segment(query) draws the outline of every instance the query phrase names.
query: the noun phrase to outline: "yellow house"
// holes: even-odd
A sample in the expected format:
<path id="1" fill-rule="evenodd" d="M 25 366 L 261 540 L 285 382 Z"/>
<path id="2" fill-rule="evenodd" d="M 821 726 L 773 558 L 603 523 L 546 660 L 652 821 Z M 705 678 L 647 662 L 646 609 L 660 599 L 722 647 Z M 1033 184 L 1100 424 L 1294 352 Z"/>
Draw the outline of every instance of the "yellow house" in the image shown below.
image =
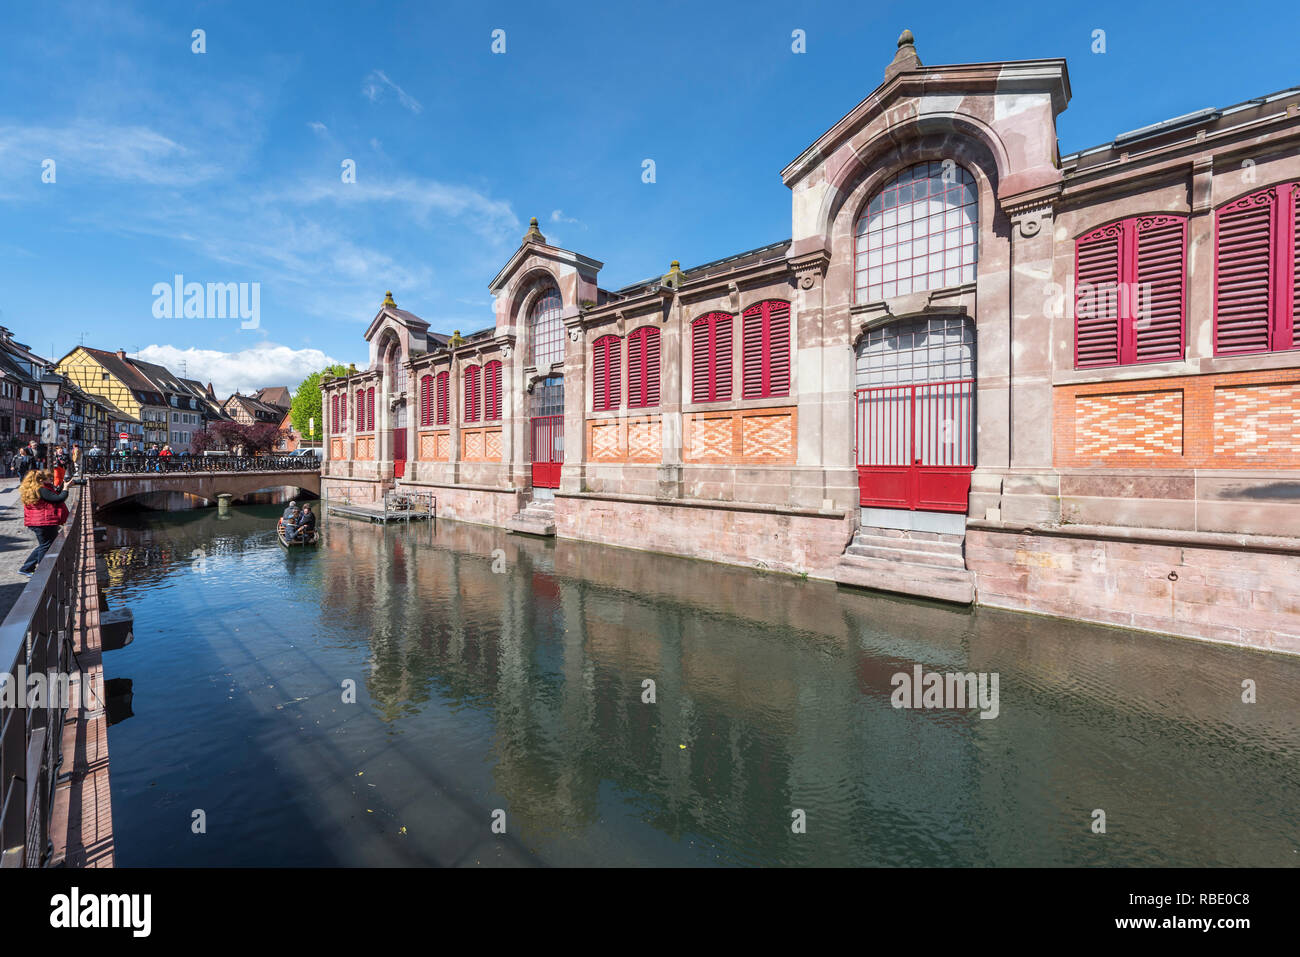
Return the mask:
<path id="1" fill-rule="evenodd" d="M 164 444 L 168 441 L 168 405 L 155 384 L 135 367 L 124 351 L 110 352 L 79 346 L 60 359 L 55 369 L 85 392 L 102 397 L 130 418 L 121 426 L 136 442 Z"/>

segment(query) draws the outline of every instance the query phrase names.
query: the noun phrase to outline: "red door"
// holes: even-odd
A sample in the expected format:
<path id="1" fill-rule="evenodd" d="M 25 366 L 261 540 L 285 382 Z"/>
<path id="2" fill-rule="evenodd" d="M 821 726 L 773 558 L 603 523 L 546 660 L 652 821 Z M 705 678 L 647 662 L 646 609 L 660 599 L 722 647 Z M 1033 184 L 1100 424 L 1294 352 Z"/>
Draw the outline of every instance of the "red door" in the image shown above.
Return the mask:
<path id="1" fill-rule="evenodd" d="M 407 432 L 405 428 L 397 428 L 392 431 L 392 441 L 394 464 L 394 478 L 403 478 L 407 455 Z"/>
<path id="2" fill-rule="evenodd" d="M 870 387 L 857 390 L 857 458 L 861 505 L 916 510 L 966 512 L 974 454 L 973 419 L 974 379 L 918 384 Z"/>
<path id="3" fill-rule="evenodd" d="M 532 477 L 533 486 L 539 488 L 559 488 L 561 467 L 563 460 L 563 415 L 558 415 L 534 417 L 531 421 Z"/>

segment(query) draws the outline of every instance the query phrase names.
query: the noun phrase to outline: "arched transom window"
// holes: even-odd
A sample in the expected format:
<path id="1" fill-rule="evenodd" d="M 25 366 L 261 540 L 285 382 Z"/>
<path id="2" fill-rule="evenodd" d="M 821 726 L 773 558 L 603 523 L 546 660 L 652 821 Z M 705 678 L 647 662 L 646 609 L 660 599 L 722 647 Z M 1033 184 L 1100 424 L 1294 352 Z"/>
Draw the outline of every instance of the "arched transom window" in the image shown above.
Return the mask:
<path id="1" fill-rule="evenodd" d="M 895 175 L 869 202 L 856 224 L 855 297 L 857 302 L 871 302 L 920 291 L 957 285 L 975 280 L 977 253 L 978 205 L 975 180 L 966 169 L 947 161 L 920 163 Z"/>
<path id="2" fill-rule="evenodd" d="M 547 286 L 528 308 L 528 330 L 530 342 L 530 365 L 540 370 L 548 368 L 551 364 L 562 360 L 564 352 L 563 337 L 562 302 L 558 289 L 553 286 Z"/>

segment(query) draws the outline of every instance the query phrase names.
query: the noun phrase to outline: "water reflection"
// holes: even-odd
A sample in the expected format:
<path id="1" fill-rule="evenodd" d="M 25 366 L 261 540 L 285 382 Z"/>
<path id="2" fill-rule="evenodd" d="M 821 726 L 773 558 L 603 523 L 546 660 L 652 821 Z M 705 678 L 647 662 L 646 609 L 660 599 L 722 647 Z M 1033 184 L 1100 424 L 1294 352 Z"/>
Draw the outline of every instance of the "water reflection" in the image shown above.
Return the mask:
<path id="1" fill-rule="evenodd" d="M 1295 864 L 1299 669 L 1292 659 L 985 610 L 977 613 L 647 553 L 506 535 L 502 530 L 444 522 L 395 529 L 329 517 L 318 549 L 285 551 L 274 540 L 274 508 L 235 508 L 221 522 L 213 509 L 109 529 L 114 592 L 135 611 L 137 641 L 109 662 L 110 672 L 135 675 L 139 718 L 110 732 L 118 854 L 121 863 L 450 864 L 457 863 L 654 864 Z M 1000 673 L 1001 714 L 985 722 L 974 712 L 898 710 L 890 704 L 891 676 L 920 662 L 927 670 Z M 223 840 L 190 840 L 187 808 L 222 807 Z M 1253 707 L 1239 700 L 1244 676 L 1269 689 Z M 493 809 L 507 811 L 507 836 L 488 831 Z M 1092 809 L 1107 810 L 1107 835 L 1090 832 Z M 807 834 L 792 833 L 793 811 L 807 813 Z M 357 683 L 356 705 L 343 703 L 349 679 Z M 654 682 L 655 704 L 643 702 L 647 679 Z"/>

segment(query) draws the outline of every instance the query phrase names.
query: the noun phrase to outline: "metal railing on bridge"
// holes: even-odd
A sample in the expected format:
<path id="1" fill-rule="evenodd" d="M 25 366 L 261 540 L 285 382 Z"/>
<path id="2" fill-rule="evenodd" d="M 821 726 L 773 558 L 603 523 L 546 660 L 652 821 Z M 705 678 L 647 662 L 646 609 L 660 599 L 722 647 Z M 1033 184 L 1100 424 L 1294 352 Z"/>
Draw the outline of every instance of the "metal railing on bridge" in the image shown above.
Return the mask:
<path id="1" fill-rule="evenodd" d="M 81 488 L 73 488 L 67 501 L 70 511 L 68 520 L 0 626 L 0 700 L 5 701 L 0 718 L 0 867 L 45 866 L 53 850 L 50 827 L 56 787 L 63 762 L 62 744 L 68 701 L 58 688 L 69 688 L 75 664 L 73 634 L 85 619 L 83 582 L 89 537 L 93 534 L 93 522 Z M 45 684 L 46 694 L 29 699 L 28 675 Z M 82 673 L 79 680 L 88 682 L 89 676 Z"/>
<path id="2" fill-rule="evenodd" d="M 106 454 L 97 456 L 83 455 L 78 465 L 79 473 L 86 476 L 166 474 L 180 473 L 307 471 L 320 471 L 320 458 L 308 455 L 211 456 L 193 455 L 153 456 L 135 455 L 123 456 Z"/>

